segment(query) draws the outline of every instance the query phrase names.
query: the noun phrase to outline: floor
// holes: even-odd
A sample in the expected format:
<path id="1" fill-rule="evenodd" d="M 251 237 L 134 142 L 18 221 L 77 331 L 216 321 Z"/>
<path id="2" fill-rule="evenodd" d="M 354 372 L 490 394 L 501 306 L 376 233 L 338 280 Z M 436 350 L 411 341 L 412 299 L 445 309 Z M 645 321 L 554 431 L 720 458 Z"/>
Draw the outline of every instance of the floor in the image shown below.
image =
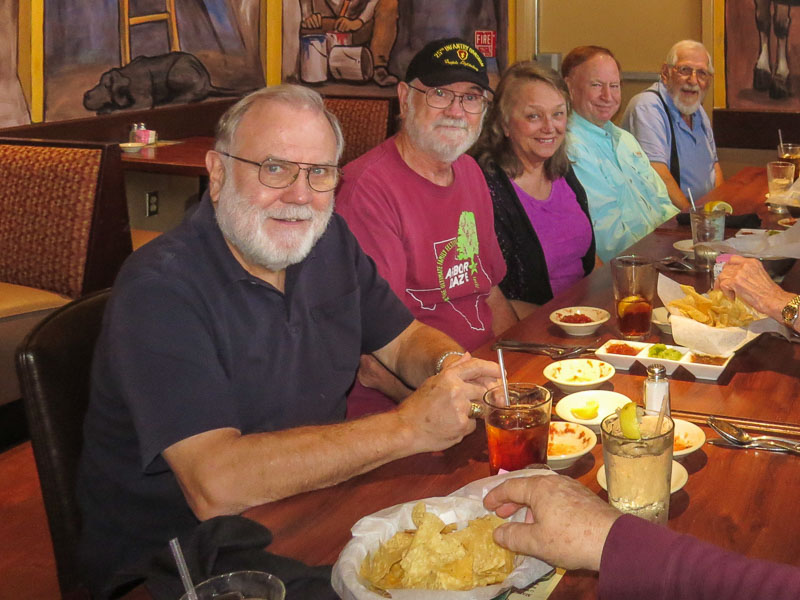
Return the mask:
<path id="1" fill-rule="evenodd" d="M 33 600 L 45 600 L 60 598 L 57 582 L 54 559 L 41 492 L 30 442 L 24 442 L 0 453 L 0 583 L 0 600 L 18 600 L 22 598 Z"/>

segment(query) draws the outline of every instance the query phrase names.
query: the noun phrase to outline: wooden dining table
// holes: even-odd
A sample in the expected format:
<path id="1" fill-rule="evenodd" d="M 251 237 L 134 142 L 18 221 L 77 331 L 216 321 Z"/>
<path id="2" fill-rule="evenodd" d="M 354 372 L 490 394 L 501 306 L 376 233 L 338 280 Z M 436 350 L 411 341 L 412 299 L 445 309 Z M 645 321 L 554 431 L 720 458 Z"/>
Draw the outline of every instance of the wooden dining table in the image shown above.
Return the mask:
<path id="1" fill-rule="evenodd" d="M 800 524 L 795 516 L 800 482 L 800 457 L 762 451 L 723 448 L 706 444 L 697 451 L 678 459 L 689 473 L 687 484 L 671 496 L 668 527 L 748 556 L 791 564 L 800 564 Z M 473 481 L 490 476 L 484 425 L 479 420 L 475 431 L 447 450 L 410 456 L 331 487 L 249 509 L 244 515 L 269 527 L 275 537 L 267 550 L 315 565 L 332 564 L 351 537 L 350 529 L 360 518 L 395 504 L 448 494 Z M 800 441 L 800 345 L 780 337 L 764 335 L 737 352 L 718 382 L 697 380 L 679 368 L 670 378 L 672 415 L 700 424 L 707 437 L 716 437 L 705 423 L 708 415 L 718 415 L 738 423 L 751 432 L 777 431 Z M 568 336 L 549 320 L 550 312 L 568 306 L 588 305 L 612 309 L 613 295 L 609 269 L 604 265 L 501 335 L 501 339 L 574 344 L 582 339 Z M 713 199 L 726 199 L 740 211 L 764 213 L 764 222 L 769 224 L 769 215 L 762 211 L 766 182 L 763 171 L 747 169 L 713 192 Z M 546 380 L 541 371 L 552 361 L 544 356 L 505 352 L 505 364 L 509 380 L 542 384 L 553 392 L 554 405 L 565 395 Z M 690 236 L 689 226 L 677 225 L 673 219 L 628 250 L 658 259 L 675 253 L 673 242 Z M 590 571 L 568 571 L 548 597 L 556 600 L 597 598 L 598 574 Z M 581 482 L 606 501 L 607 497 L 596 478 L 603 461 L 600 444 L 562 473 Z M 615 390 L 641 404 L 645 369 L 636 365 L 629 371 L 619 371 L 602 389 Z M 618 335 L 611 320 L 584 342 L 594 346 Z M 800 293 L 800 263 L 790 271 L 782 283 L 786 289 Z M 708 275 L 680 275 L 701 289 L 710 285 Z M 485 360 L 496 358 L 489 342 L 472 354 Z M 672 342 L 671 337 L 654 328 L 648 341 Z M 129 598 L 150 598 L 141 585 Z"/>
<path id="2" fill-rule="evenodd" d="M 668 527 L 753 557 L 795 564 L 800 560 L 800 522 L 795 518 L 800 481 L 800 457 L 754 450 L 737 450 L 707 445 L 679 460 L 689 472 L 688 483 L 671 497 Z M 448 494 L 474 480 L 489 476 L 488 456 L 483 423 L 479 422 L 476 431 L 448 450 L 418 455 L 399 460 L 332 487 L 304 494 L 251 509 L 245 514 L 271 528 L 275 538 L 269 550 L 315 565 L 333 563 L 350 537 L 350 529 L 361 517 L 395 504 Z M 700 424 L 708 438 L 716 436 L 704 423 L 710 414 L 733 420 L 751 431 L 778 431 L 800 440 L 800 345 L 778 336 L 763 335 L 738 352 L 718 381 L 701 381 L 679 368 L 670 379 L 673 415 Z M 551 312 L 562 307 L 586 305 L 612 309 L 613 297 L 609 268 L 604 265 L 503 334 L 504 339 L 572 344 L 582 340 L 567 336 L 548 319 Z M 770 222 L 763 204 L 766 182 L 762 169 L 746 169 L 702 200 L 725 199 L 740 212 L 757 212 Z M 509 380 L 539 383 L 553 390 L 555 403 L 565 395 L 546 380 L 542 372 L 550 358 L 519 353 L 506 353 L 505 363 Z M 688 225 L 666 224 L 629 250 L 659 259 L 675 253 L 673 242 L 691 236 Z M 570 570 L 552 592 L 553 599 L 597 597 L 597 573 Z M 563 473 L 578 480 L 606 499 L 595 477 L 604 459 L 599 445 Z M 619 371 L 603 388 L 620 392 L 641 404 L 645 369 L 637 365 L 627 372 Z M 617 335 L 612 319 L 585 343 L 598 344 Z M 787 290 L 800 292 L 800 269 L 796 265 L 783 282 Z M 681 280 L 691 280 L 699 290 L 709 287 L 709 275 L 681 275 Z M 473 353 L 480 358 L 494 359 L 490 343 Z M 671 337 L 654 328 L 649 340 L 671 342 Z"/>
<path id="3" fill-rule="evenodd" d="M 207 172 L 205 164 L 205 155 L 214 145 L 214 137 L 201 137 L 197 136 L 175 140 L 161 140 L 155 144 L 146 146 L 138 152 L 128 153 L 123 151 L 122 156 L 123 169 L 127 171 L 134 171 L 198 177 L 207 177 Z"/>

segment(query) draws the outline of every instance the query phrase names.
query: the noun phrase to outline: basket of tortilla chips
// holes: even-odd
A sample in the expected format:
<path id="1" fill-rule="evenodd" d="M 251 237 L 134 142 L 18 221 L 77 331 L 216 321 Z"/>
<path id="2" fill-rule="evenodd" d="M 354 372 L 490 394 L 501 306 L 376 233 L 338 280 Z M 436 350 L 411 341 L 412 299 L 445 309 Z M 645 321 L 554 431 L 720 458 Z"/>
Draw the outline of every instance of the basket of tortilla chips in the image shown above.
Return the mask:
<path id="1" fill-rule="evenodd" d="M 509 477 L 547 475 L 548 471 L 517 471 L 498 475 L 474 482 L 446 497 L 437 497 L 396 505 L 361 519 L 352 528 L 353 537 L 343 550 L 333 569 L 332 584 L 337 593 L 346 600 L 362 600 L 379 598 L 410 599 L 464 599 L 490 600 L 512 587 L 520 589 L 526 587 L 552 570 L 549 565 L 531 557 L 518 556 L 498 546 L 492 538 L 493 529 L 505 521 L 483 508 L 482 499 L 488 491 Z M 524 520 L 524 510 L 519 510 L 510 520 Z"/>
<path id="2" fill-rule="evenodd" d="M 698 293 L 692 286 L 681 285 L 660 273 L 658 283 L 658 294 L 669 312 L 673 338 L 676 344 L 687 347 L 699 353 L 716 356 L 729 356 L 737 350 L 763 333 L 768 331 L 782 332 L 783 326 L 759 313 L 739 299 L 731 300 L 719 290 L 711 290 L 705 294 Z"/>

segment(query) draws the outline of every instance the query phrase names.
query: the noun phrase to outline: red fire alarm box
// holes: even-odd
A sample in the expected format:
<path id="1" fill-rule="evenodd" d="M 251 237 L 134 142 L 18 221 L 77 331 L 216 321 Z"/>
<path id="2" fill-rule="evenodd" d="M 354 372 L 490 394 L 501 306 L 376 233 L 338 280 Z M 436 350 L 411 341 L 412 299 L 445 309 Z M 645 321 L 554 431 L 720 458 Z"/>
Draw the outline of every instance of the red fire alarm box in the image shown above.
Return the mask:
<path id="1" fill-rule="evenodd" d="M 475 40 L 474 45 L 485 57 L 492 58 L 496 56 L 496 49 L 497 35 L 495 30 L 475 30 Z"/>

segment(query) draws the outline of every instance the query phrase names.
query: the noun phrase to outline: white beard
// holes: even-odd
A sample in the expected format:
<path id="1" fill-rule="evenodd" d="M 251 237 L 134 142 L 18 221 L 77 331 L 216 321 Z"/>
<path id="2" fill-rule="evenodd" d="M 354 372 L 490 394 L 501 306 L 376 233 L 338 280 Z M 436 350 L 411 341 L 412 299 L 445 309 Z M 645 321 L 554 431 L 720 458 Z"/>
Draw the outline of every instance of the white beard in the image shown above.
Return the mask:
<path id="1" fill-rule="evenodd" d="M 308 205 L 281 204 L 268 208 L 260 208 L 254 200 L 240 194 L 236 187 L 232 177 L 228 176 L 220 191 L 216 212 L 217 222 L 224 236 L 241 254 L 244 260 L 272 271 L 280 271 L 291 265 L 301 262 L 309 253 L 326 229 L 334 208 L 333 200 L 325 211 L 314 210 Z M 263 226 L 271 218 L 310 220 L 312 226 L 296 232 L 287 232 L 270 238 Z"/>
<path id="2" fill-rule="evenodd" d="M 472 146 L 480 135 L 485 110 L 479 125 L 474 131 L 470 131 L 470 127 L 467 119 L 456 119 L 442 116 L 435 121 L 428 130 L 418 124 L 415 118 L 416 111 L 413 103 L 409 102 L 404 126 L 409 138 L 417 148 L 443 162 L 452 163 Z M 434 131 L 439 125 L 462 128 L 462 132 L 445 133 L 447 139 L 440 139 Z"/>
<path id="3" fill-rule="evenodd" d="M 670 93 L 670 96 L 681 114 L 688 116 L 693 115 L 699 108 L 704 98 L 704 93 L 700 90 L 699 86 L 681 86 L 694 91 L 698 91 L 699 93 L 698 99 L 694 102 L 690 104 L 683 102 L 680 98 L 680 89 L 674 94 Z"/>

